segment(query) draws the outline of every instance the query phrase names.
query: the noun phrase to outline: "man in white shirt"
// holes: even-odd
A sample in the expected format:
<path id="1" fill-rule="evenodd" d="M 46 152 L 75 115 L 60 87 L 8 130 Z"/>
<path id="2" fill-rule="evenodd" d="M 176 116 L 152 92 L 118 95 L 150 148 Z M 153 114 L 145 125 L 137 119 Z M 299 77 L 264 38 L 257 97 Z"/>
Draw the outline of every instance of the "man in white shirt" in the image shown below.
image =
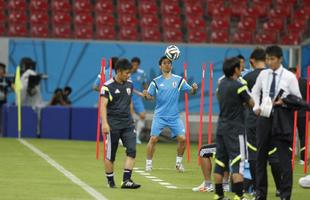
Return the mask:
<path id="1" fill-rule="evenodd" d="M 282 200 L 286 200 L 291 198 L 292 182 L 292 176 L 291 161 L 289 147 L 291 146 L 293 135 L 293 111 L 284 107 L 281 97 L 285 97 L 290 94 L 301 97 L 297 79 L 294 74 L 290 72 L 281 65 L 283 57 L 282 50 L 279 46 L 269 46 L 266 50 L 266 63 L 269 68 L 260 73 L 252 90 L 252 96 L 255 102 L 255 105 L 253 111 L 259 116 L 257 124 L 256 136 L 257 138 L 257 156 L 256 171 L 257 181 L 256 179 L 257 200 L 267 200 L 267 188 L 268 186 L 266 164 L 267 165 L 268 154 L 275 153 L 278 158 L 281 165 L 281 172 L 282 176 L 280 181 L 281 185 L 280 192 L 280 196 Z M 277 97 L 281 89 L 283 92 L 283 96 Z M 288 123 L 278 125 L 278 121 L 284 121 Z M 262 102 L 260 105 L 260 97 L 262 93 Z"/>

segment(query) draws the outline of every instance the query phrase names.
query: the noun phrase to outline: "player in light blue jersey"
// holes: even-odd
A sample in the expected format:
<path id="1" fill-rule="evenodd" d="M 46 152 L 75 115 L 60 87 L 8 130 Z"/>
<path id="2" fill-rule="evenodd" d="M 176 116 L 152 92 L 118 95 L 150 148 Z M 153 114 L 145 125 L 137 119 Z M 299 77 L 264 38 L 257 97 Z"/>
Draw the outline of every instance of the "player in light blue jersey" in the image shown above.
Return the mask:
<path id="1" fill-rule="evenodd" d="M 195 94 L 198 87 L 196 83 L 191 86 L 180 76 L 171 73 L 172 67 L 172 62 L 164 55 L 159 61 L 159 66 L 163 74 L 152 80 L 148 89 L 143 91 L 143 93 L 146 99 L 151 100 L 156 98 L 156 105 L 153 118 L 151 130 L 151 136 L 149 141 L 147 145 L 147 150 L 146 171 L 152 171 L 152 161 L 153 155 L 155 151 L 155 146 L 158 141 L 158 137 L 163 129 L 166 127 L 170 128 L 172 138 L 176 138 L 178 142 L 176 162 L 176 168 L 179 172 L 183 172 L 184 168 L 182 164 L 182 160 L 185 149 L 185 129 L 183 123 L 180 118 L 179 113 L 178 106 L 178 102 L 179 96 L 181 91 L 187 91 L 191 93 L 191 94 Z"/>
<path id="2" fill-rule="evenodd" d="M 117 62 L 118 58 L 119 57 L 113 57 L 111 58 L 112 60 L 112 72 L 110 72 L 110 68 L 108 67 L 105 68 L 105 81 L 109 81 L 108 80 L 116 75 L 114 68 L 115 68 L 115 63 Z M 93 90 L 98 91 L 99 91 L 99 88 L 101 76 L 101 69 L 100 72 L 97 77 L 93 85 Z"/>
<path id="3" fill-rule="evenodd" d="M 143 90 L 148 88 L 146 87 L 148 87 L 146 75 L 144 71 L 145 70 L 139 69 L 139 66 L 141 62 L 139 58 L 138 57 L 134 57 L 131 61 L 132 67 L 131 77 L 130 78 L 133 84 L 134 90 L 133 97 L 133 107 L 135 112 L 138 116 L 137 123 L 136 121 L 136 126 L 137 144 L 141 144 L 140 136 L 141 132 L 145 125 L 145 110 L 143 102 L 143 99 L 141 95 Z"/>

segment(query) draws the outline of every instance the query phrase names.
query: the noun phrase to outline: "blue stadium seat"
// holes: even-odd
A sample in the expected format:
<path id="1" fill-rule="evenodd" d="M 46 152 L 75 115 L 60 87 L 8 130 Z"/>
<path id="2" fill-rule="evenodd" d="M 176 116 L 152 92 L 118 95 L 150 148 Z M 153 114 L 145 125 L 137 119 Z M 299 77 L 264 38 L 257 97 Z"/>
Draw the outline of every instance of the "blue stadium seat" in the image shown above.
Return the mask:
<path id="1" fill-rule="evenodd" d="M 17 121 L 17 108 L 16 106 L 4 105 L 3 110 L 3 135 L 7 137 L 18 137 L 18 131 L 17 126 L 18 128 Z M 38 123 L 37 114 L 31 107 L 22 107 L 22 111 L 21 109 L 22 115 L 22 128 L 21 137 L 26 137 L 33 138 L 37 137 L 37 121 Z"/>
<path id="2" fill-rule="evenodd" d="M 41 138 L 64 139 L 69 139 L 70 133 L 70 109 L 72 108 L 66 107 L 52 106 L 54 107 L 47 107 L 42 109 L 41 114 Z"/>
<path id="3" fill-rule="evenodd" d="M 71 139 L 76 140 L 90 140 L 95 141 L 96 139 L 97 125 L 97 109 L 95 108 L 72 108 L 71 113 Z"/>

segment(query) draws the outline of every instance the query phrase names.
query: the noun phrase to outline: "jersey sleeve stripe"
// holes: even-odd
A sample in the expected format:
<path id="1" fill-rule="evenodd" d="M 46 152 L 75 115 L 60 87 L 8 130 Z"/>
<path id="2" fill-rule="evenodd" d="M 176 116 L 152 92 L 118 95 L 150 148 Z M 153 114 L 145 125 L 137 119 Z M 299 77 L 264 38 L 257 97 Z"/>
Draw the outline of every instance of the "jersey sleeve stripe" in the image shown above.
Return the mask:
<path id="1" fill-rule="evenodd" d="M 244 91 L 248 90 L 248 87 L 245 85 L 241 87 L 237 90 L 237 94 L 239 94 Z"/>
<path id="2" fill-rule="evenodd" d="M 103 86 L 102 86 L 100 94 L 103 95 L 105 90 L 107 93 L 108 91 L 109 96 L 109 100 L 112 101 L 113 99 L 113 98 L 108 88 L 109 87 Z"/>
<path id="3" fill-rule="evenodd" d="M 181 88 L 185 81 L 183 78 L 182 78 L 179 83 L 178 90 L 179 92 Z"/>
<path id="4" fill-rule="evenodd" d="M 155 86 L 156 90 L 156 94 L 158 91 L 158 87 L 155 81 L 156 80 L 152 80 L 151 84 Z"/>

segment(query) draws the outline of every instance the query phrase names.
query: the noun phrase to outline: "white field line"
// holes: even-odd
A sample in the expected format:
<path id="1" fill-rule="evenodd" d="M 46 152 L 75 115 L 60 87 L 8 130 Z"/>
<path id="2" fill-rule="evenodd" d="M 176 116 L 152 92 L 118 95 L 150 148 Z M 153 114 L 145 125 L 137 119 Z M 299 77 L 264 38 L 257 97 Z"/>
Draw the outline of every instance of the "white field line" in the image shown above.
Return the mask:
<path id="1" fill-rule="evenodd" d="M 63 174 L 70 180 L 74 183 L 79 186 L 97 200 L 107 200 L 107 198 L 90 186 L 81 180 L 72 173 L 59 164 L 54 160 L 44 153 L 37 148 L 26 141 L 22 139 L 18 139 L 20 142 L 46 161 L 60 172 Z"/>

